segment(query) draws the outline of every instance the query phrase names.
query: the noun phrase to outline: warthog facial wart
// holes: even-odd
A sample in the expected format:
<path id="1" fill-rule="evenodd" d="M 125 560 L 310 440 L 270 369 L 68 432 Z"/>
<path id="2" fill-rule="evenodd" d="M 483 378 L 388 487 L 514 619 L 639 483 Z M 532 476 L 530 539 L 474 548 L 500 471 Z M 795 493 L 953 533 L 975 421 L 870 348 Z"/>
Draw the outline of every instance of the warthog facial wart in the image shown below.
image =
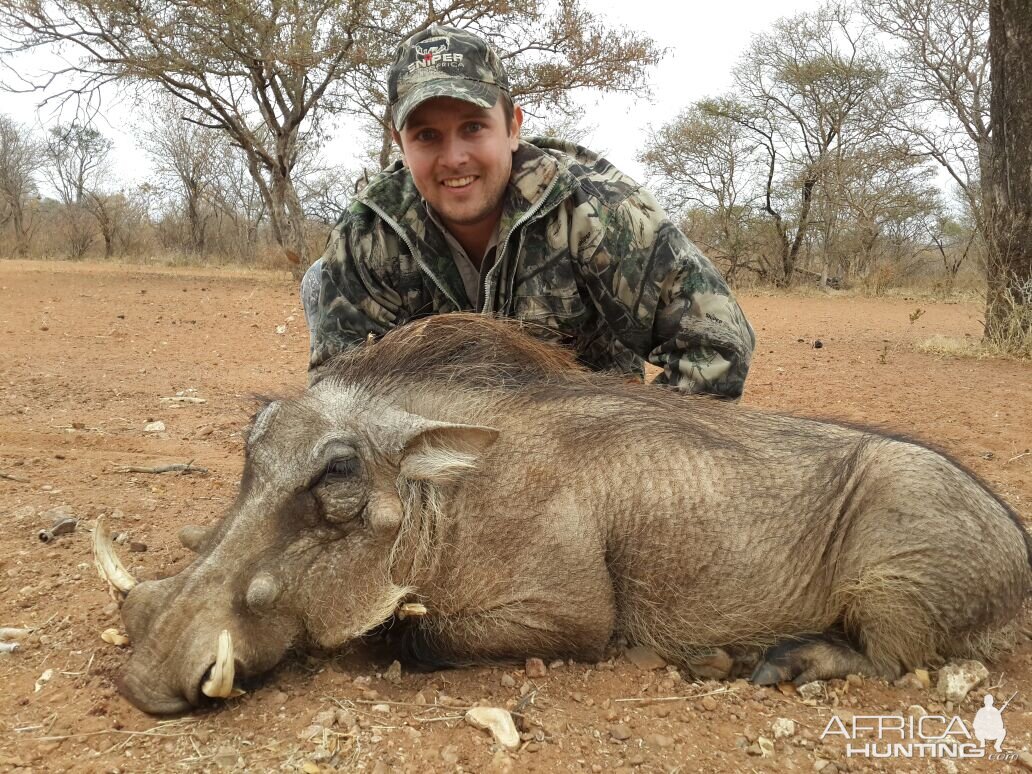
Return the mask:
<path id="1" fill-rule="evenodd" d="M 979 480 L 929 448 L 866 430 L 770 413 L 585 372 L 567 351 L 528 336 L 518 324 L 475 315 L 439 315 L 408 324 L 339 356 L 300 397 L 272 402 L 257 415 L 246 440 L 244 469 L 237 500 L 214 527 L 183 529 L 182 542 L 197 553 L 174 577 L 137 583 L 118 559 L 102 523 L 94 531 L 96 565 L 117 599 L 133 652 L 116 680 L 125 697 L 149 713 L 171 713 L 238 693 L 237 683 L 272 669 L 292 645 L 308 642 L 333 649 L 372 631 L 401 659 L 426 668 L 530 657 L 597 659 L 617 636 L 687 671 L 722 676 L 752 663 L 755 683 L 806 682 L 855 674 L 888 679 L 949 657 L 991 659 L 1011 643 L 1032 584 L 1029 536 L 1017 516 Z"/>

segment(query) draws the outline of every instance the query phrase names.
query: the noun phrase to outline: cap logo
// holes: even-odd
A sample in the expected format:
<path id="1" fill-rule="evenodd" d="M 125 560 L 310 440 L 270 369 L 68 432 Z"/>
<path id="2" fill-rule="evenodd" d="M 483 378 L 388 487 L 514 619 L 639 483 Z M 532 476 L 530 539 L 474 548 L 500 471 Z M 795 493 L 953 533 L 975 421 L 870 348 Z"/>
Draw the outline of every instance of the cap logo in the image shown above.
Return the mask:
<path id="1" fill-rule="evenodd" d="M 439 36 L 426 39 L 420 43 L 413 45 L 416 55 L 415 61 L 407 66 L 407 70 L 411 72 L 426 67 L 450 66 L 449 67 L 461 66 L 463 54 L 449 52 L 451 42 L 449 36 Z"/>

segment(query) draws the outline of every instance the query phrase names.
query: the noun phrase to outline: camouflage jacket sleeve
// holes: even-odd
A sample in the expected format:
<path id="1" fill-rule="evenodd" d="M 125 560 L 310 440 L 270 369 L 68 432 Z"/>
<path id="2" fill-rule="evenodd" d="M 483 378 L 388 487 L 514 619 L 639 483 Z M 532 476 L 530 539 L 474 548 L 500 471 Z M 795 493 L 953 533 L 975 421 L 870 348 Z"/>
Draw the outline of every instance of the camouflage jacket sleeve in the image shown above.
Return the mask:
<path id="1" fill-rule="evenodd" d="M 705 393 L 731 399 L 741 398 L 755 342 L 755 334 L 718 270 L 670 220 L 651 194 L 640 188 L 624 200 L 613 214 L 606 228 L 605 260 L 616 264 L 611 286 L 613 294 L 639 326 L 651 325 L 651 339 L 642 355 L 652 364 L 663 368 L 655 383 L 669 385 L 688 393 Z"/>
<path id="2" fill-rule="evenodd" d="M 319 370 L 333 355 L 365 341 L 370 333 L 380 337 L 394 325 L 402 300 L 385 277 L 379 276 L 369 267 L 379 262 L 370 261 L 369 250 L 376 241 L 368 229 L 356 222 L 358 216 L 349 210 L 334 228 L 322 257 L 323 263 L 309 367 L 309 382 L 317 381 Z"/>

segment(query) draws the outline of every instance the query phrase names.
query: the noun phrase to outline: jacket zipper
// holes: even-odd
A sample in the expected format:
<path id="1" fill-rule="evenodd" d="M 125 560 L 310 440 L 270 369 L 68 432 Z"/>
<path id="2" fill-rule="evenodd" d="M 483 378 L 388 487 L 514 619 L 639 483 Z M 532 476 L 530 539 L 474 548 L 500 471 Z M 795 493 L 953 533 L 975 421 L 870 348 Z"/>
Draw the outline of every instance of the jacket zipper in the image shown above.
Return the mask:
<path id="1" fill-rule="evenodd" d="M 366 205 L 380 216 L 396 233 L 407 246 L 413 258 L 424 272 L 430 277 L 439 289 L 453 304 L 457 310 L 463 308 L 450 293 L 436 275 L 430 270 L 398 223 L 390 217 L 380 208 L 367 200 L 362 200 L 362 204 Z"/>
<path id="2" fill-rule="evenodd" d="M 508 243 L 513 233 L 536 213 L 544 204 L 550 194 L 557 184 L 560 176 L 558 169 L 552 180 L 540 198 L 513 224 L 496 253 L 496 260 L 484 279 L 484 296 L 485 302 L 482 314 L 491 314 L 493 309 L 493 299 L 490 294 L 489 287 L 495 271 L 504 258 Z M 513 269 L 514 273 L 518 266 L 514 265 Z"/>

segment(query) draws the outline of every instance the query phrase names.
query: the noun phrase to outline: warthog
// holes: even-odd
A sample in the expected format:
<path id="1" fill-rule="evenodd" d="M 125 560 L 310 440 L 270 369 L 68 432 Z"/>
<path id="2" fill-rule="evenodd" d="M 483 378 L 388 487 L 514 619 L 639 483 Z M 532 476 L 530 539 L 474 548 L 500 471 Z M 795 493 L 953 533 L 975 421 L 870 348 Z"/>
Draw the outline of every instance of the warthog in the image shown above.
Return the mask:
<path id="1" fill-rule="evenodd" d="M 596 658 L 617 635 L 689 667 L 713 648 L 770 648 L 752 677 L 758 682 L 828 678 L 853 673 L 888 678 L 952 656 L 989 657 L 1007 641 L 1030 590 L 1030 541 L 1018 518 L 977 480 L 944 457 L 922 446 L 843 426 L 768 413 L 583 372 L 562 349 L 527 337 L 514 325 L 469 314 L 428 318 L 340 356 L 325 377 L 299 397 L 268 404 L 249 430 L 240 495 L 228 514 L 209 531 L 184 530 L 183 537 L 199 554 L 173 578 L 136 584 L 112 553 L 101 525 L 96 529 L 98 566 L 125 598 L 121 614 L 135 650 L 119 681 L 125 696 L 148 713 L 177 713 L 209 697 L 230 697 L 236 680 L 271 669 L 295 642 L 336 648 L 392 620 L 397 644 L 409 659 L 431 666 L 538 656 Z"/>

